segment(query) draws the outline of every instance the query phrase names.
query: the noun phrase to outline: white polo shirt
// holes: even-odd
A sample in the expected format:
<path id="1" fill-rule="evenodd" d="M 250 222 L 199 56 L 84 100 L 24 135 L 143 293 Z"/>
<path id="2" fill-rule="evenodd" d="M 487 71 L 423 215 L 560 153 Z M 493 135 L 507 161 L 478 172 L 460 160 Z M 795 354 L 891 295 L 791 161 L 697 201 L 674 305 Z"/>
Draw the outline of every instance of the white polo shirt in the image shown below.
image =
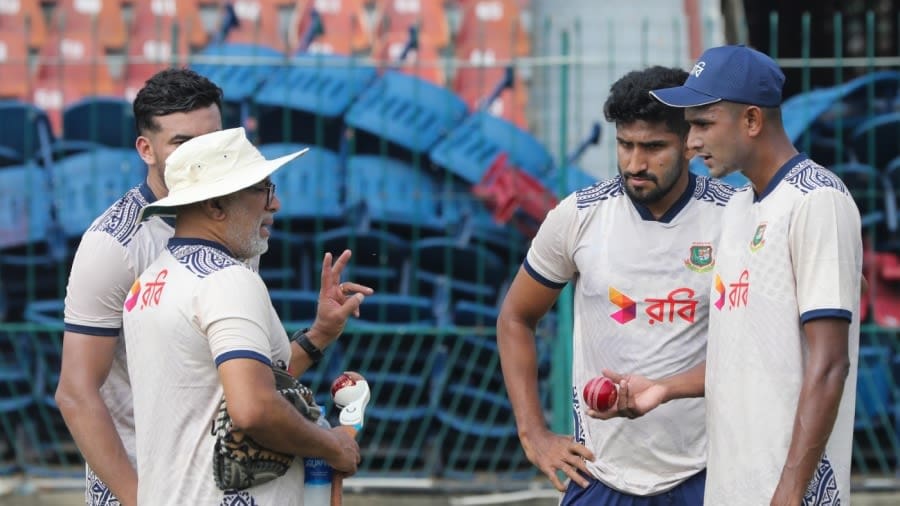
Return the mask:
<path id="1" fill-rule="evenodd" d="M 687 190 L 666 214 L 657 221 L 646 207 L 629 199 L 619 176 L 571 194 L 548 214 L 530 248 L 523 266 L 534 279 L 551 288 L 560 288 L 574 280 L 573 393 L 576 439 L 593 451 L 597 459 L 587 465 L 594 477 L 619 491 L 636 495 L 651 495 L 671 489 L 706 467 L 705 411 L 703 398 L 670 401 L 640 419 L 597 420 L 587 417 L 581 394 L 585 383 L 605 369 L 660 378 L 684 371 L 705 360 L 709 286 L 718 254 L 716 245 L 720 231 L 719 216 L 734 189 L 720 182 L 691 174 Z"/>
<path id="2" fill-rule="evenodd" d="M 172 221 L 157 216 L 140 223 L 136 220 L 140 209 L 156 200 L 145 182 L 127 192 L 94 221 L 83 235 L 73 260 L 68 282 L 64 313 L 65 331 L 117 339 L 117 346 L 110 372 L 100 391 L 129 458 L 135 464 L 134 429 L 131 388 L 128 376 L 124 341 L 121 337 L 123 301 L 137 276 L 157 257 L 174 231 Z M 109 493 L 107 487 L 88 468 L 87 473 L 86 495 L 89 504 L 100 506 L 106 503 Z"/>
<path id="3" fill-rule="evenodd" d="M 226 494 L 217 488 L 211 471 L 215 439 L 211 427 L 223 390 L 217 367 L 226 361 L 237 358 L 247 358 L 284 367 L 289 362 L 291 353 L 288 337 L 270 301 L 265 284 L 256 272 L 231 256 L 222 245 L 204 240 L 172 238 L 166 250 L 136 281 L 124 303 L 124 328 L 129 355 L 128 366 L 133 388 L 136 429 L 137 464 L 139 469 L 138 500 L 140 504 L 167 505 L 204 504 L 303 505 L 303 459 L 297 459 L 285 475 L 260 486 Z"/>
<path id="4" fill-rule="evenodd" d="M 850 320 L 849 346 L 852 369 L 845 383 L 838 416 L 804 504 L 847 504 L 850 500 L 850 473 L 859 331 L 860 282 L 862 259 L 860 215 L 850 193 L 836 176 L 801 154 L 788 161 L 758 198 L 748 186 L 737 192 L 726 207 L 713 285 L 706 377 L 707 418 L 710 448 L 706 486 L 706 504 L 753 505 L 769 504 L 787 457 L 808 351 L 802 324 L 817 318 L 836 318 Z"/>

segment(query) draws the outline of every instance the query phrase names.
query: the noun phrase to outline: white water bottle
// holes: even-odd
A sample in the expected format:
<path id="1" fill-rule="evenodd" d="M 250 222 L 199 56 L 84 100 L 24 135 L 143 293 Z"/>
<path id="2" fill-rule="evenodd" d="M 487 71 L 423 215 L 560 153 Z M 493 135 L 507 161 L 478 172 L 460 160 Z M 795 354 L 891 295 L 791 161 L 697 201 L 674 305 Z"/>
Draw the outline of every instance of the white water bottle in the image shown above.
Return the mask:
<path id="1" fill-rule="evenodd" d="M 333 471 L 330 465 L 326 462 L 324 458 L 316 457 L 304 457 L 304 504 L 307 506 L 329 506 L 331 502 L 331 492 L 333 475 Z M 324 411 L 316 423 L 321 427 L 330 429 L 330 423 L 325 419 Z"/>

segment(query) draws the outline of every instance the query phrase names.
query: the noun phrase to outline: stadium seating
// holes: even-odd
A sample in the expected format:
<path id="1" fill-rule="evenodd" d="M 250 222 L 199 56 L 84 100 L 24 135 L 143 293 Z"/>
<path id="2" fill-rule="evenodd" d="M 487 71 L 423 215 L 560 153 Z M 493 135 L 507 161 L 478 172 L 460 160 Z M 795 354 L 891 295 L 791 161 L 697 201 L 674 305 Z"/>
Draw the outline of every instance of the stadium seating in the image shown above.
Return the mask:
<path id="1" fill-rule="evenodd" d="M 410 153 L 426 154 L 440 138 L 462 120 L 466 112 L 465 104 L 450 91 L 417 78 L 388 70 L 370 87 L 365 90 L 351 107 L 345 118 L 347 124 L 360 132 L 368 134 L 369 142 L 362 138 L 356 138 L 357 152 L 383 153 L 382 140 L 400 149 L 396 152 L 388 153 L 400 157 L 405 153 L 408 159 Z"/>
<path id="2" fill-rule="evenodd" d="M 31 96 L 31 73 L 29 68 L 28 49 L 24 39 L 20 33 L 0 31 L 0 76 L 4 76 L 0 83 L 0 100 L 6 99 L 29 100 Z"/>
<path id="3" fill-rule="evenodd" d="M 432 161 L 471 184 L 479 182 L 501 152 L 507 153 L 511 162 L 531 176 L 540 179 L 553 171 L 554 161 L 546 149 L 532 136 L 509 122 L 484 112 L 471 114 L 435 146 L 430 153 Z"/>
<path id="4" fill-rule="evenodd" d="M 212 43 L 194 55 L 190 66 L 198 73 L 207 77 L 221 87 L 224 95 L 223 108 L 223 127 L 230 128 L 247 125 L 250 101 L 264 81 L 275 72 L 284 61 L 284 53 L 268 46 L 243 43 Z"/>
<path id="5" fill-rule="evenodd" d="M 297 55 L 288 64 L 276 70 L 255 95 L 259 127 L 257 131 L 259 143 L 298 142 L 325 147 L 337 151 L 344 142 L 344 125 L 343 116 L 357 97 L 377 77 L 375 68 L 348 57 L 321 55 Z"/>
<path id="6" fill-rule="evenodd" d="M 356 227 L 342 227 L 324 231 L 314 236 L 316 256 L 312 258 L 321 258 L 320 253 L 331 252 L 335 258 L 346 249 L 350 249 L 354 254 L 344 272 L 342 278 L 371 287 L 380 293 L 399 293 L 407 290 L 408 282 L 408 264 L 411 246 L 408 240 L 384 230 L 372 229 L 367 230 Z M 316 273 L 314 268 L 312 274 L 314 279 Z"/>
<path id="7" fill-rule="evenodd" d="M 179 66 L 187 62 L 192 50 L 202 48 L 209 40 L 197 6 L 193 1 L 159 1 L 135 2 L 128 44 L 127 59 L 124 70 L 124 92 L 129 101 L 133 99 L 146 80 L 159 71 L 174 65 Z"/>
<path id="8" fill-rule="evenodd" d="M 63 35 L 67 38 L 74 37 L 93 37 L 98 43 L 96 55 L 101 55 L 103 50 L 120 50 L 125 47 L 128 31 L 126 26 L 120 0 L 57 0 L 49 26 L 49 32 Z"/>
<path id="9" fill-rule="evenodd" d="M 45 111 L 29 103 L 18 101 L 0 101 L 0 130 L 0 167 L 7 165 L 18 165 L 33 161 L 48 164 L 54 139 L 49 119 Z"/>
<path id="10" fill-rule="evenodd" d="M 50 171 L 56 209 L 60 210 L 58 217 L 63 233 L 73 248 L 79 241 L 81 236 L 96 218 L 127 191 L 141 182 L 146 177 L 146 165 L 133 148 L 99 148 L 63 158 L 55 163 Z"/>
<path id="11" fill-rule="evenodd" d="M 495 303 L 507 274 L 502 261 L 497 255 L 479 243 L 460 244 L 457 240 L 444 237 L 431 237 L 418 240 L 413 246 L 411 271 L 416 292 L 436 298 L 438 304 L 446 307 L 459 300 L 467 300 L 491 304 Z"/>
<path id="12" fill-rule="evenodd" d="M 410 27 L 416 27 L 420 38 L 427 39 L 430 45 L 438 49 L 446 47 L 450 39 L 450 32 L 446 14 L 442 2 L 437 2 L 425 0 L 375 0 L 375 36 L 376 40 L 395 33 L 407 34 Z"/>
<path id="13" fill-rule="evenodd" d="M 859 352 L 859 364 L 857 376 L 857 393 L 856 414 L 854 428 L 857 430 L 872 426 L 889 425 L 889 416 L 892 404 L 890 392 L 891 376 L 891 362 L 892 352 L 890 348 L 885 346 L 873 346 L 861 346 Z"/>
<path id="14" fill-rule="evenodd" d="M 231 44 L 244 44 L 266 46 L 274 49 L 283 54 L 288 52 L 287 23 L 282 22 L 281 8 L 284 2 L 277 0 L 220 0 L 218 8 L 218 24 L 214 42 L 223 42 Z"/>
<path id="15" fill-rule="evenodd" d="M 121 148 L 133 150 L 137 135 L 136 126 L 131 103 L 124 98 L 112 97 L 87 97 L 67 106 L 63 112 L 63 139 L 57 141 L 57 151 L 63 148 L 66 152 L 81 151 L 101 147 Z"/>
<path id="16" fill-rule="evenodd" d="M 47 35 L 47 28 L 39 0 L 15 0 L 0 3 L 0 36 L 14 34 L 16 39 L 22 42 L 30 48 L 37 51 L 43 45 Z"/>
<path id="17" fill-rule="evenodd" d="M 513 49 L 512 54 L 519 56 L 527 56 L 531 51 L 531 45 L 530 36 L 522 24 L 521 11 L 516 0 L 460 0 L 459 5 L 462 14 L 459 28 L 456 38 L 456 46 L 461 47 L 479 47 L 488 48 L 500 44 L 512 44 Z"/>
<path id="18" fill-rule="evenodd" d="M 876 116 L 864 121 L 854 130 L 852 140 L 852 149 L 856 159 L 864 162 L 878 169 L 885 169 L 891 161 L 897 157 L 900 143 L 900 111 Z"/>
<path id="19" fill-rule="evenodd" d="M 371 37 L 368 29 L 364 7 L 363 0 L 296 0 L 290 27 L 290 36 L 295 40 L 290 47 L 290 53 L 298 52 L 299 48 L 296 41 L 300 36 L 308 31 L 313 18 L 312 11 L 316 11 L 322 25 L 323 37 L 314 41 L 314 45 L 319 45 L 319 48 L 310 48 L 311 52 L 321 52 L 329 54 L 339 54 L 348 55 L 368 49 L 371 45 Z M 321 46 L 327 44 L 328 49 L 324 50 Z"/>
<path id="20" fill-rule="evenodd" d="M 75 32 L 60 34 L 51 30 L 51 34 L 38 57 L 35 83 L 33 91 L 33 102 L 46 111 L 56 132 L 61 133 L 62 110 L 68 105 L 88 95 L 121 95 L 122 91 L 121 83 L 113 78 L 105 58 L 105 54 L 95 35 L 91 33 Z"/>
<path id="21" fill-rule="evenodd" d="M 422 36 L 414 30 L 411 32 L 391 32 L 383 35 L 376 40 L 372 50 L 372 58 L 379 63 L 380 68 L 397 70 L 406 74 L 414 75 L 424 80 L 439 86 L 443 86 L 445 82 L 445 75 L 439 52 L 439 48 L 427 38 Z"/>
<path id="22" fill-rule="evenodd" d="M 389 230 L 403 237 L 415 237 L 414 233 L 421 236 L 439 234 L 445 225 L 436 198 L 436 185 L 429 175 L 399 160 L 375 155 L 356 155 L 348 158 L 346 172 L 346 202 L 349 219 L 365 228 L 374 228 L 373 224 L 383 223 Z"/>

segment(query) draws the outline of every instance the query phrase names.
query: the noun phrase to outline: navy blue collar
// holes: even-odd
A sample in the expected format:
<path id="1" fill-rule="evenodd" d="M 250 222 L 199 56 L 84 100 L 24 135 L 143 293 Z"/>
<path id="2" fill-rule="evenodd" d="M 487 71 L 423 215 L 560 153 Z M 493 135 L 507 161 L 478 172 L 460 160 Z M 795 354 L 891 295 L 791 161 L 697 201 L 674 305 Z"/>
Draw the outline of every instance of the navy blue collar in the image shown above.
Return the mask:
<path id="1" fill-rule="evenodd" d="M 148 203 L 151 204 L 157 200 L 157 198 L 145 180 L 139 185 L 139 190 L 141 194 Z"/>
<path id="2" fill-rule="evenodd" d="M 629 198 L 643 220 L 648 221 L 658 221 L 661 223 L 669 223 L 687 204 L 690 200 L 696 187 L 696 175 L 689 171 L 689 179 L 686 187 L 683 193 L 663 215 L 657 220 L 647 206 Z M 622 178 L 620 184 L 622 184 L 624 189 L 625 182 Z M 629 193 L 625 192 L 626 196 Z"/>
<path id="3" fill-rule="evenodd" d="M 795 155 L 782 165 L 774 175 L 765 188 L 761 193 L 756 194 L 754 190 L 754 203 L 759 202 L 773 191 L 791 169 L 804 160 L 808 159 L 808 155 L 802 152 Z"/>
<path id="4" fill-rule="evenodd" d="M 218 250 L 230 257 L 234 258 L 234 256 L 226 246 L 218 242 L 199 238 L 183 237 L 172 237 L 168 240 L 168 244 L 167 246 L 170 251 L 176 247 L 185 246 L 196 245 L 210 247 Z"/>
<path id="5" fill-rule="evenodd" d="M 151 204 L 157 200 L 158 200 L 154 193 L 152 191 L 148 184 L 145 181 L 140 184 L 139 188 L 140 194 L 144 197 L 148 204 Z M 174 228 L 176 223 L 176 219 L 172 216 L 166 215 L 158 215 L 162 220 L 170 226 Z"/>

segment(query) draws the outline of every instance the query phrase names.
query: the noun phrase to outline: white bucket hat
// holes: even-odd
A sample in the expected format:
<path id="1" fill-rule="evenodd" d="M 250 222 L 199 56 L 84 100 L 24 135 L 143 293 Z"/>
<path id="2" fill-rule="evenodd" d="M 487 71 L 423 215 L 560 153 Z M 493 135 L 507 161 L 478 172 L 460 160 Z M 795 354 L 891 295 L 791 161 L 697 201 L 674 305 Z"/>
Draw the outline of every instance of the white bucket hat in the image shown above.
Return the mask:
<path id="1" fill-rule="evenodd" d="M 141 209 L 140 221 L 153 214 L 166 214 L 167 209 L 234 193 L 260 182 L 282 166 L 307 152 L 308 148 L 268 161 L 247 138 L 243 128 L 233 128 L 197 136 L 185 142 L 174 150 L 167 159 L 164 176 L 169 195 Z"/>

